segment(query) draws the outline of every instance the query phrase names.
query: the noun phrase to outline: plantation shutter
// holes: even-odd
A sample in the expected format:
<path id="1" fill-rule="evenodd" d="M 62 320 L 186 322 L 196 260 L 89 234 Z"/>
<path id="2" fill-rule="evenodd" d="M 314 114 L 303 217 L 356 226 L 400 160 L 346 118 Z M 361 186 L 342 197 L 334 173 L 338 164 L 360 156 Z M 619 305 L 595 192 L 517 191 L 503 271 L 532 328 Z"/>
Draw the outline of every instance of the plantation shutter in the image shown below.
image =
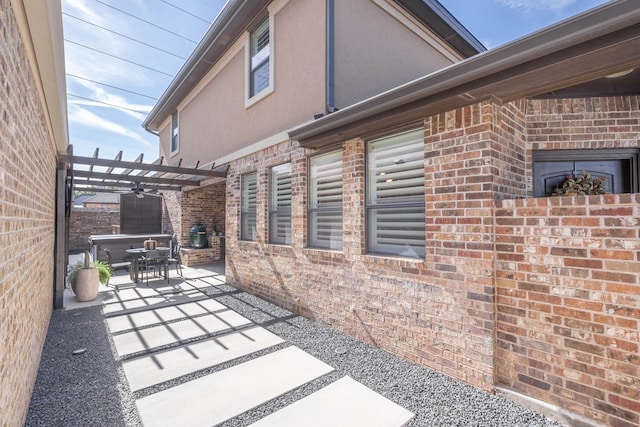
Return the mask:
<path id="1" fill-rule="evenodd" d="M 309 226 L 310 246 L 323 248 L 342 249 L 342 151 L 337 151 L 315 157 L 310 160 L 310 181 Z"/>
<path id="2" fill-rule="evenodd" d="M 242 183 L 242 198 L 241 221 L 241 240 L 255 241 L 257 237 L 256 224 L 257 187 L 257 173 L 253 173 L 243 176 Z"/>
<path id="3" fill-rule="evenodd" d="M 270 50 L 269 27 L 269 20 L 265 19 L 261 25 L 255 30 L 251 36 L 251 97 L 269 86 L 269 64 Z"/>
<path id="4" fill-rule="evenodd" d="M 270 216 L 270 243 L 291 244 L 291 200 L 292 190 L 291 163 L 278 166 L 272 168 L 272 198 Z"/>
<path id="5" fill-rule="evenodd" d="M 368 221 L 368 252 L 417 257 L 424 256 L 425 237 L 424 184 L 424 131 L 421 129 L 372 141 L 368 144 L 368 198 Z"/>

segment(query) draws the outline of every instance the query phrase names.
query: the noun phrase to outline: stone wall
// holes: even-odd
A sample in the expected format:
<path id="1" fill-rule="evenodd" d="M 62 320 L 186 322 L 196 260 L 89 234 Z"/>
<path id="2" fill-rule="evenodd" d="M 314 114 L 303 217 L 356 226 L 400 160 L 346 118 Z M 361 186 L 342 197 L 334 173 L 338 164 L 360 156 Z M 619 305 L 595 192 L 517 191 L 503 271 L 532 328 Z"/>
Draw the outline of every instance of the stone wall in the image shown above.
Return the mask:
<path id="1" fill-rule="evenodd" d="M 89 250 L 88 238 L 90 235 L 107 234 L 113 234 L 113 226 L 120 224 L 120 211 L 111 209 L 98 209 L 83 208 L 79 209 L 73 209 L 69 221 L 69 251 L 80 251 Z"/>
<path id="2" fill-rule="evenodd" d="M 42 352 L 53 305 L 54 283 L 55 187 L 56 177 L 56 150 L 49 133 L 44 109 L 39 97 L 36 84 L 9 0 L 0 0 L 0 111 L 0 249 L 0 354 L 0 423 L 4 425 L 22 425 L 25 419 Z"/>

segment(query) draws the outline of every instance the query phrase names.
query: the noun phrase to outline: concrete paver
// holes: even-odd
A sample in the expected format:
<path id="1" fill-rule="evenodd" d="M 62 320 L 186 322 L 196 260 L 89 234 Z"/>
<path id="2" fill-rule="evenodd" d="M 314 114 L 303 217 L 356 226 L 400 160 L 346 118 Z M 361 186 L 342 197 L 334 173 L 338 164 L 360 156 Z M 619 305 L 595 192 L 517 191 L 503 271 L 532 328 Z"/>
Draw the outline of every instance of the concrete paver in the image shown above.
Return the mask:
<path id="1" fill-rule="evenodd" d="M 235 332 L 202 341 L 136 358 L 123 362 L 123 368 L 131 389 L 135 391 L 155 385 L 217 365 L 264 349 L 285 342 L 281 338 L 258 326 Z"/>
<path id="2" fill-rule="evenodd" d="M 161 347 L 182 341 L 246 325 L 252 322 L 234 311 L 227 310 L 218 313 L 195 317 L 170 323 L 137 330 L 113 336 L 114 343 L 119 356 L 124 356 Z"/>
<path id="3" fill-rule="evenodd" d="M 289 347 L 230 368 L 194 380 L 140 399 L 136 402 L 143 424 L 148 427 L 173 425 L 190 426 L 210 426 L 218 424 L 270 400 L 325 374 L 331 372 L 333 368 L 305 352 L 295 347 Z"/>
<path id="4" fill-rule="evenodd" d="M 137 312 L 107 318 L 107 323 L 112 334 L 131 329 L 138 328 L 175 320 L 214 312 L 222 310 L 227 310 L 227 307 L 212 299 L 205 299 L 196 302 L 192 302 L 164 307 L 156 309 Z"/>
<path id="5" fill-rule="evenodd" d="M 130 389 L 139 396 L 136 401 L 139 416 L 145 426 L 175 425 L 186 426 L 206 426 L 217 425 L 334 371 L 332 367 L 293 345 L 258 357 L 253 354 L 286 343 L 282 338 L 251 321 L 212 298 L 227 293 L 224 276 L 207 268 L 197 269 L 185 268 L 185 275 L 168 284 L 164 281 L 151 282 L 149 286 L 132 286 L 126 276 L 114 277 L 114 282 L 120 285 L 119 290 L 102 293 L 100 300 L 108 327 Z M 351 378 L 344 377 L 253 424 L 258 427 L 283 426 L 332 426 L 401 427 L 412 419 L 413 414 Z M 206 370 L 243 357 L 242 363 L 208 374 Z M 175 379 L 179 385 L 168 387 Z"/>
<path id="6" fill-rule="evenodd" d="M 252 424 L 251 427 L 315 427 L 338 426 L 361 427 L 381 427 L 404 426 L 414 417 L 413 413 L 403 408 L 349 377 L 344 377 L 310 395 Z"/>

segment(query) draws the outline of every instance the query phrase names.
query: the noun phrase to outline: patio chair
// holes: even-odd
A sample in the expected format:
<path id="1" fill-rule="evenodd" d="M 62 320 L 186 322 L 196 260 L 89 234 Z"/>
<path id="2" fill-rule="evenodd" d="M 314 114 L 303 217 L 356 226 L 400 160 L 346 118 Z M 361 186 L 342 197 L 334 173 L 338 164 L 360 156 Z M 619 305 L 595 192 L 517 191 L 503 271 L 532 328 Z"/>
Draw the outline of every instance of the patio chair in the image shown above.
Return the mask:
<path id="1" fill-rule="evenodd" d="M 147 250 L 145 254 L 142 258 L 142 266 L 145 272 L 146 276 L 146 282 L 148 286 L 149 281 L 149 277 L 150 271 L 153 271 L 155 277 L 156 268 L 164 267 L 164 273 L 166 277 L 169 284 L 168 261 L 168 252 L 164 251 L 154 250 Z"/>
<path id="2" fill-rule="evenodd" d="M 169 257 L 167 261 L 169 265 L 174 264 L 176 265 L 176 273 L 180 276 L 182 276 L 182 268 L 180 254 L 180 244 L 176 242 L 173 244 L 172 257 Z"/>
<path id="3" fill-rule="evenodd" d="M 104 251 L 107 257 L 107 263 L 111 266 L 112 270 L 115 270 L 121 268 L 126 268 L 130 272 L 131 267 L 132 265 L 131 261 L 115 262 L 112 261 L 112 257 L 111 252 L 109 248 L 105 248 Z M 106 286 L 111 286 L 108 279 Z M 115 290 L 118 291 L 118 286 L 114 285 Z"/>

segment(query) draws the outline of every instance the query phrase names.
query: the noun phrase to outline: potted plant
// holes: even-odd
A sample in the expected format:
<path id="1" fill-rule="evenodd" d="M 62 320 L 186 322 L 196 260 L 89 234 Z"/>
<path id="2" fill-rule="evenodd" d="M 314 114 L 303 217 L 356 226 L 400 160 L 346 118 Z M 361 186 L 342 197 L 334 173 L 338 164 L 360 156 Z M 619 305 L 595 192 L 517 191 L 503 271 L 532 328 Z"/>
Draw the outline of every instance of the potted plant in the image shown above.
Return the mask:
<path id="1" fill-rule="evenodd" d="M 95 300 L 97 296 L 100 283 L 107 284 L 112 275 L 112 271 L 109 265 L 99 261 L 91 262 L 89 253 L 85 250 L 84 257 L 84 261 L 71 266 L 67 278 L 68 283 L 79 301 L 85 302 Z"/>
<path id="2" fill-rule="evenodd" d="M 572 174 L 568 175 L 560 186 L 556 187 L 553 193 L 553 196 L 575 195 L 598 195 L 606 193 L 606 177 L 593 177 L 589 174 L 585 172 L 580 176 L 575 176 Z"/>

